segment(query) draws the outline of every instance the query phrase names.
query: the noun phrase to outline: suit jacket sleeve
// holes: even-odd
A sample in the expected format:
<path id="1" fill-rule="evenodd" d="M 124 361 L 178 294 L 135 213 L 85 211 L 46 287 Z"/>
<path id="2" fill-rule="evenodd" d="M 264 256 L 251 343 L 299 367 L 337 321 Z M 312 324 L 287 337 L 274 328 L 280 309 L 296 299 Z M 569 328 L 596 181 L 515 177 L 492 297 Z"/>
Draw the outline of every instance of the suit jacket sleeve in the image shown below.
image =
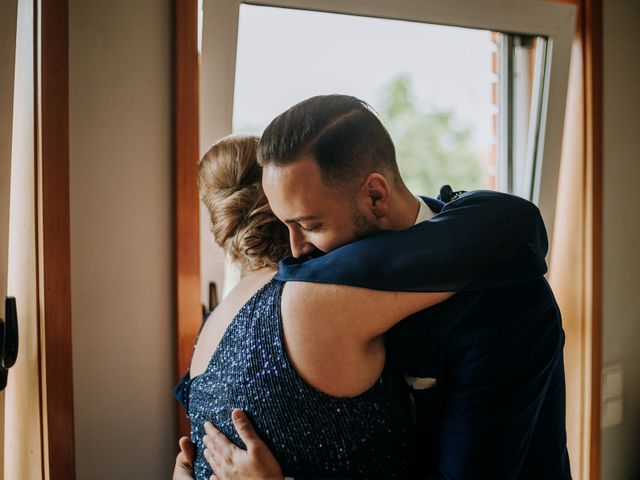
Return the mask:
<path id="1" fill-rule="evenodd" d="M 403 231 L 387 231 L 346 244 L 320 257 L 305 261 L 289 257 L 280 262 L 277 279 L 284 281 L 299 281 L 341 284 L 381 290 L 404 291 L 469 291 L 523 284 L 533 281 L 548 271 L 545 259 L 548 248 L 547 233 L 539 210 L 534 204 L 516 196 L 490 191 L 477 191 L 464 194 L 456 200 L 446 204 L 435 217 Z"/>

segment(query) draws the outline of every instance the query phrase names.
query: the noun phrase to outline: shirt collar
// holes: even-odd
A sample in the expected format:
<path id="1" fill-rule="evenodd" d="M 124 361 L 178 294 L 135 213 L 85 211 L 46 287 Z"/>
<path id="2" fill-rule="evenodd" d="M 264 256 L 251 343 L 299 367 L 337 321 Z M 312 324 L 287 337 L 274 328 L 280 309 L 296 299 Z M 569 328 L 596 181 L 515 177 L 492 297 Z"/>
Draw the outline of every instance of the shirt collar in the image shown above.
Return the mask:
<path id="1" fill-rule="evenodd" d="M 416 196 L 416 198 L 419 202 L 419 210 L 414 224 L 418 224 L 424 221 L 431 219 L 435 214 L 424 201 L 421 197 Z"/>

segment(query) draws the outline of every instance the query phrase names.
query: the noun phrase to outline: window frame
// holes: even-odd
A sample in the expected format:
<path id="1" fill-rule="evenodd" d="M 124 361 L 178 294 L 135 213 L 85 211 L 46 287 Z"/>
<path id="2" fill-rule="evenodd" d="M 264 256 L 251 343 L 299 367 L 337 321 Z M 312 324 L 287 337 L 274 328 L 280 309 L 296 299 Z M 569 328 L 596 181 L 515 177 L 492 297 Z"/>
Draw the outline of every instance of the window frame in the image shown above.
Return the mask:
<path id="1" fill-rule="evenodd" d="M 502 0 L 486 0 L 479 2 L 471 0 L 397 0 L 390 2 L 383 0 L 364 0 L 357 2 L 345 2 L 341 0 L 253 0 L 246 2 L 238 0 L 202 0 L 202 42 L 200 58 L 201 76 L 200 155 L 217 139 L 232 132 L 232 122 L 239 15 L 240 4 L 294 9 L 444 25 L 547 37 L 550 60 L 546 64 L 543 87 L 547 93 L 542 99 L 539 128 L 541 132 L 536 149 L 544 155 L 544 162 L 535 162 L 536 171 L 531 173 L 538 179 L 532 193 L 532 200 L 537 203 L 542 213 L 550 238 L 553 233 L 570 59 L 577 10 L 574 5 L 533 0 L 506 1 Z"/>

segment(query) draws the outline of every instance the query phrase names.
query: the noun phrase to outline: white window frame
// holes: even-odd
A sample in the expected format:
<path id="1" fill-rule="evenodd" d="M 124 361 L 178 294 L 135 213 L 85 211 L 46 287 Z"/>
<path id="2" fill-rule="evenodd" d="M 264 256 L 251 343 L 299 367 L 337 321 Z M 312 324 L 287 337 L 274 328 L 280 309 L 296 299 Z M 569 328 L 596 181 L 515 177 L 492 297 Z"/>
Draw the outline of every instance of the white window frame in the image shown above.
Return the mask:
<path id="1" fill-rule="evenodd" d="M 576 7 L 570 4 L 532 0 L 361 0 L 357 1 L 335 0 L 278 0 L 242 2 L 238 0 L 203 0 L 203 14 L 200 90 L 200 149 L 201 155 L 217 139 L 232 132 L 232 124 L 239 10 L 241 3 L 254 5 L 296 9 L 472 28 L 494 31 L 544 36 L 548 39 L 550 60 L 546 64 L 544 91 L 549 92 L 542 101 L 537 150 L 545 159 L 536 163 L 536 180 L 532 200 L 538 204 L 551 239 L 554 226 L 571 48 L 576 18 Z"/>

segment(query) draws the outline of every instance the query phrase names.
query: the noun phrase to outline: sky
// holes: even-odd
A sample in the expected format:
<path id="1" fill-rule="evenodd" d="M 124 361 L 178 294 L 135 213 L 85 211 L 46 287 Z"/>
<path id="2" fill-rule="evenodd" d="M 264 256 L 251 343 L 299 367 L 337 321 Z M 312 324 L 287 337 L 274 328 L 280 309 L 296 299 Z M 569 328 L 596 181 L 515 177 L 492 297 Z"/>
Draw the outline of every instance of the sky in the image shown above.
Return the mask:
<path id="1" fill-rule="evenodd" d="M 240 10 L 234 103 L 234 128 L 252 126 L 261 131 L 272 118 L 297 102 L 314 95 L 332 93 L 350 94 L 365 100 L 375 108 L 380 106 L 382 88 L 400 73 L 411 77 L 416 100 L 423 109 L 436 108 L 453 110 L 462 122 L 472 126 L 475 133 L 473 143 L 483 150 L 491 143 L 491 114 L 494 108 L 491 104 L 491 58 L 492 46 L 489 32 L 463 28 L 287 9 L 242 4 Z"/>

